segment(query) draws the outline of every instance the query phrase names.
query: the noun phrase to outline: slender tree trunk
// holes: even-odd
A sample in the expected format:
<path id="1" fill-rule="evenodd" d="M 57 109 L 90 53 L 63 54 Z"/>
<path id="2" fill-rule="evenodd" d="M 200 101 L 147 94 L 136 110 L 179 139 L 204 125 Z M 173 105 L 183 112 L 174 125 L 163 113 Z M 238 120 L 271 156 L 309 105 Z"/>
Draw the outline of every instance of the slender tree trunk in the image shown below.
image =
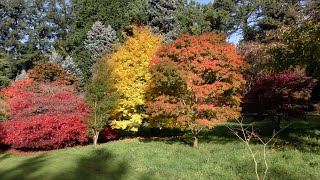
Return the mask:
<path id="1" fill-rule="evenodd" d="M 94 145 L 97 145 L 99 135 L 99 131 L 93 131 L 93 135 L 94 133 L 93 137 L 93 141 Z"/>
<path id="2" fill-rule="evenodd" d="M 273 135 L 275 135 L 279 130 L 280 132 L 280 127 L 281 115 L 278 114 L 274 116 L 274 122 L 275 126 L 273 131 Z"/>
<path id="3" fill-rule="evenodd" d="M 194 130 L 193 132 L 194 138 L 193 147 L 197 147 L 198 145 L 198 134 L 197 130 Z"/>
<path id="4" fill-rule="evenodd" d="M 276 124 L 277 122 L 276 127 L 276 128 L 277 133 L 280 129 L 280 127 L 281 115 L 277 115 L 277 119 Z"/>

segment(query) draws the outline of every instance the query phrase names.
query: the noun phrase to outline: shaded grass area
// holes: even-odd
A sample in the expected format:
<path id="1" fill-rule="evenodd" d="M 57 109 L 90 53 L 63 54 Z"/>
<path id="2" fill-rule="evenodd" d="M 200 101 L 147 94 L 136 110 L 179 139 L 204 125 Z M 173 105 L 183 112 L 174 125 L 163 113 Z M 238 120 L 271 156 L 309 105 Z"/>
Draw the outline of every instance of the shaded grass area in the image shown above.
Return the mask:
<path id="1" fill-rule="evenodd" d="M 200 143 L 198 148 L 192 148 L 186 144 L 192 143 L 192 138 L 190 134 L 186 134 L 182 137 L 168 138 L 143 138 L 127 139 L 103 144 L 96 147 L 92 146 L 70 148 L 56 151 L 41 153 L 36 153 L 32 155 L 24 156 L 5 153 L 0 153 L 0 179 L 11 180 L 11 179 L 28 180 L 46 179 L 50 180 L 79 179 L 93 180 L 98 179 L 172 179 L 255 179 L 253 162 L 247 149 L 243 143 L 239 140 L 222 124 L 211 130 L 203 131 L 200 137 Z M 319 136 L 320 124 L 319 120 L 310 118 L 308 121 L 292 121 L 290 126 L 285 129 L 274 142 L 270 145 L 267 153 L 267 157 L 270 168 L 267 179 L 320 179 L 320 163 Z M 268 121 L 254 123 L 253 125 L 259 132 L 262 138 L 268 138 L 272 133 L 272 124 Z M 253 149 L 257 154 L 260 161 L 262 157 L 262 146 L 256 142 L 252 142 Z M 237 128 L 238 124 L 230 121 L 227 125 L 233 128 Z M 262 160 L 258 168 L 263 168 Z M 290 122 L 283 122 L 283 126 Z"/>

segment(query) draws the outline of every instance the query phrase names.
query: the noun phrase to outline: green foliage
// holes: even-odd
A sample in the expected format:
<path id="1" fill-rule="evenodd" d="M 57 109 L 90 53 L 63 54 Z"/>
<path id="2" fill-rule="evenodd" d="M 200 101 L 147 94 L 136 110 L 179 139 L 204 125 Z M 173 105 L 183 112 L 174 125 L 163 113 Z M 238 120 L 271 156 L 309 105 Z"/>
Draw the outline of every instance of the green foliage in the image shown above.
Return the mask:
<path id="1" fill-rule="evenodd" d="M 0 2 L 0 15 L 1 19 L 0 24 L 0 48 L 1 50 L 5 50 L 14 58 L 12 59 L 17 59 L 18 57 L 22 52 L 24 47 L 21 45 L 20 41 L 24 38 L 25 34 L 26 22 L 26 14 L 27 4 L 25 1 L 21 0 L 5 0 Z"/>
<path id="2" fill-rule="evenodd" d="M 176 29 L 175 25 L 176 25 L 177 16 L 176 15 L 176 11 L 178 3 L 178 0 L 147 0 L 147 6 L 148 24 L 152 27 L 154 32 L 162 34 L 164 37 L 164 42 L 169 42 L 176 38 L 177 36 Z"/>
<path id="3" fill-rule="evenodd" d="M 32 68 L 32 61 L 37 60 L 43 60 L 45 57 L 45 53 L 49 52 L 50 49 L 53 44 L 54 40 L 64 39 L 68 31 L 71 20 L 70 11 L 70 5 L 67 0 L 38 0 L 34 1 L 12 0 L 5 0 L 0 2 L 0 15 L 1 19 L 0 24 L 0 49 L 7 51 L 15 62 L 18 69 L 28 69 Z"/>
<path id="4" fill-rule="evenodd" d="M 0 122 L 5 121 L 8 119 L 7 106 L 6 102 L 0 97 Z"/>
<path id="5" fill-rule="evenodd" d="M 87 37 L 85 41 L 85 45 L 86 49 L 90 51 L 92 55 L 92 61 L 96 61 L 103 53 L 111 53 L 115 48 L 115 44 L 117 40 L 116 33 L 115 31 L 110 25 L 106 27 L 99 21 L 96 21 L 92 26 L 91 30 L 87 32 Z"/>
<path id="6" fill-rule="evenodd" d="M 209 22 L 210 24 L 210 30 L 215 30 L 222 31 L 227 33 L 231 33 L 235 31 L 236 20 L 237 10 L 237 2 L 233 0 L 215 0 L 215 1 L 204 6 L 205 20 Z"/>
<path id="7" fill-rule="evenodd" d="M 180 0 L 176 11 L 177 20 L 178 28 L 179 28 L 178 33 L 180 34 L 184 34 L 188 33 L 192 35 L 199 35 L 202 33 L 211 31 L 210 26 L 210 22 L 206 20 L 206 16 L 204 11 L 203 10 L 203 6 L 199 3 L 193 0 L 189 1 L 190 0 Z"/>
<path id="8" fill-rule="evenodd" d="M 114 86 L 115 80 L 111 78 L 112 70 L 108 64 L 108 58 L 105 57 L 98 60 L 93 69 L 93 76 L 86 88 L 85 100 L 87 105 L 91 108 L 92 112 L 90 117 L 85 120 L 86 123 L 91 131 L 89 132 L 93 137 L 93 138 L 97 140 L 99 135 L 99 132 L 108 124 L 108 120 L 110 116 L 110 111 L 114 109 L 117 104 L 118 94 L 115 90 Z"/>
<path id="9" fill-rule="evenodd" d="M 278 43 L 274 44 L 268 48 L 269 52 L 272 56 L 270 65 L 273 69 L 278 71 L 298 66 L 305 68 L 307 75 L 320 80 L 320 40 L 320 25 L 318 17 L 320 16 L 320 12 L 319 8 L 316 2 L 314 3 L 308 4 L 308 8 L 301 12 L 295 11 L 296 15 L 295 18 L 299 20 L 299 23 L 284 25 L 273 35 L 278 39 Z"/>
<path id="10" fill-rule="evenodd" d="M 0 90 L 3 87 L 7 86 L 10 82 L 13 77 L 13 72 L 14 68 L 13 63 L 9 60 L 8 56 L 4 52 L 0 52 Z"/>
<path id="11" fill-rule="evenodd" d="M 91 28 L 95 21 L 100 21 L 104 24 L 109 25 L 117 32 L 117 37 L 121 40 L 123 40 L 122 33 L 127 30 L 129 26 L 135 23 L 139 24 L 141 23 L 145 23 L 146 19 L 146 9 L 144 0 L 133 0 L 129 2 L 126 0 L 99 0 L 95 1 L 87 0 L 81 0 L 75 1 L 75 0 L 70 2 L 74 8 L 74 17 L 73 21 L 71 25 L 71 31 L 68 35 L 65 41 L 60 42 L 61 46 L 64 47 L 65 51 L 71 55 L 74 59 L 80 69 L 81 69 L 83 77 L 86 80 L 90 79 L 91 73 L 91 67 L 93 63 L 91 59 L 92 54 L 85 47 L 84 42 L 87 37 L 87 33 Z"/>
<path id="12" fill-rule="evenodd" d="M 258 41 L 266 43 L 267 42 L 271 42 L 275 40 L 273 36 L 268 36 L 267 34 L 272 32 L 276 34 L 275 30 L 284 25 L 292 24 L 296 22 L 292 9 L 300 10 L 304 7 L 300 4 L 301 1 L 296 0 L 288 1 L 284 0 L 274 1 L 264 1 L 248 0 L 243 1 L 239 1 L 236 5 L 237 10 L 235 12 L 235 20 L 239 22 L 235 24 L 241 29 L 243 35 L 244 41 Z"/>

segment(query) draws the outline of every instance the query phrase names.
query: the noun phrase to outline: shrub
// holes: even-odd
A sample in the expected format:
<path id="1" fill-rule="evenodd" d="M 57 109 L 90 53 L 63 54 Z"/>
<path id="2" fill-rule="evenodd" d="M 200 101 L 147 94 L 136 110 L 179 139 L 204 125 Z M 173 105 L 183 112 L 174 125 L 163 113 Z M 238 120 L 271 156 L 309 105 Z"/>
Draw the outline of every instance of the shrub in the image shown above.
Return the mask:
<path id="1" fill-rule="evenodd" d="M 86 136 L 87 127 L 82 121 L 82 119 L 88 116 L 89 109 L 85 106 L 83 98 L 79 95 L 73 93 L 74 87 L 61 84 L 57 82 L 43 83 L 35 82 L 29 79 L 20 80 L 15 82 L 8 87 L 2 90 L 1 94 L 6 101 L 7 111 L 10 119 L 2 124 L 4 128 L 4 137 L 3 141 L 6 145 L 10 145 L 14 148 L 27 149 L 39 149 L 44 150 L 55 149 L 73 145 L 82 144 L 88 140 Z"/>
<path id="2" fill-rule="evenodd" d="M 116 130 L 113 129 L 109 126 L 105 126 L 103 130 L 100 132 L 99 139 L 103 141 L 105 141 L 118 138 L 118 134 L 117 134 Z"/>
<path id="3" fill-rule="evenodd" d="M 298 116 L 303 115 L 312 104 L 312 101 L 310 101 L 312 89 L 314 88 L 315 84 L 315 80 L 300 73 L 288 71 L 278 73 L 268 73 L 257 77 L 255 81 L 253 81 L 251 90 L 249 92 L 246 96 L 247 106 L 245 111 L 255 112 L 261 114 L 266 113 L 270 115 L 278 118 L 276 130 L 280 128 L 280 118 L 282 115 L 291 116 Z"/>
<path id="4" fill-rule="evenodd" d="M 11 120 L 7 121 L 2 124 L 4 129 L 5 129 L 3 143 L 9 145 L 13 148 L 26 149 L 32 149 L 45 150 L 56 149 L 85 143 L 88 140 L 86 135 L 87 129 L 86 125 L 81 122 L 81 116 L 77 115 L 72 115 L 58 114 L 49 116 L 45 114 L 40 114 L 42 115 L 32 116 L 24 119 L 16 120 Z"/>

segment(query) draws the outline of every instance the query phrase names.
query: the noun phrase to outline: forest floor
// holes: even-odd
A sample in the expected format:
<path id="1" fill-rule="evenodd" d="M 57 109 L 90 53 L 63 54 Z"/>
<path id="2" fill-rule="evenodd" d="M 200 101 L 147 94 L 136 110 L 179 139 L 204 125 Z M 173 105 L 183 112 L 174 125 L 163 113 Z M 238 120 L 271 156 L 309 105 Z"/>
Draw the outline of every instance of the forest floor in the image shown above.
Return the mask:
<path id="1" fill-rule="evenodd" d="M 199 139 L 199 148 L 191 148 L 192 138 L 190 134 L 186 134 L 181 137 L 167 138 L 142 138 L 124 139 L 94 146 L 77 147 L 45 152 L 19 153 L 11 150 L 0 153 L 0 179 L 7 180 L 17 179 L 22 180 L 76 180 L 129 179 L 179 179 L 183 180 L 190 179 L 256 179 L 252 157 L 244 143 L 237 138 L 225 125 L 234 128 L 239 128 L 238 124 L 234 122 L 229 122 L 224 125 L 218 126 L 210 130 L 203 131 Z M 295 120 L 290 122 L 282 121 L 282 127 L 289 123 L 292 123 L 280 133 L 268 146 L 266 156 L 269 168 L 267 179 L 288 179 L 292 180 L 309 179 L 320 179 L 320 118 L 308 117 L 307 120 Z M 261 138 L 268 139 L 272 134 L 273 127 L 271 121 L 254 122 L 254 128 L 258 130 Z M 263 173 L 264 169 L 263 152 L 263 146 L 257 141 L 252 141 L 251 146 L 256 154 L 259 164 L 259 173 Z"/>

